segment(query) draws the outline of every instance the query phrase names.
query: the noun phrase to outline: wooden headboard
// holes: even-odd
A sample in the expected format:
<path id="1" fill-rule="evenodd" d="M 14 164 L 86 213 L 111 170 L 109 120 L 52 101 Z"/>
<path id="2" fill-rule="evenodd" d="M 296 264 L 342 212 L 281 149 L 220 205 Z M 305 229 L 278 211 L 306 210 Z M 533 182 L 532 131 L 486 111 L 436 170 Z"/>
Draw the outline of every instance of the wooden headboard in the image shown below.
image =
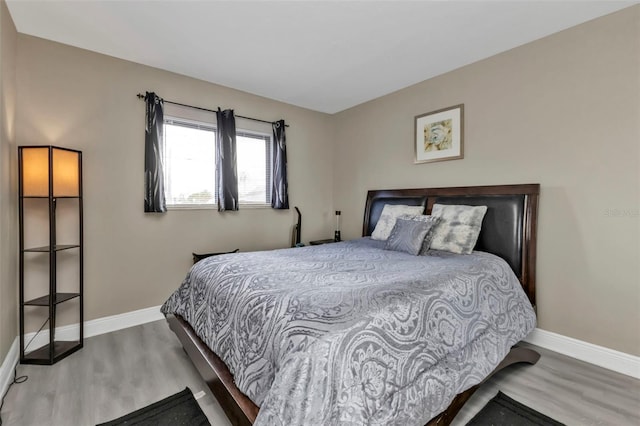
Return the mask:
<path id="1" fill-rule="evenodd" d="M 435 203 L 444 204 L 484 205 L 488 207 L 475 249 L 498 255 L 508 263 L 516 274 L 533 306 L 535 307 L 535 287 L 537 220 L 538 201 L 540 188 L 538 183 L 511 185 L 400 189 L 386 190 L 372 190 L 368 192 L 366 200 L 362 236 L 369 236 L 373 231 L 385 204 L 421 205 L 425 207 L 424 213 L 429 214 Z"/>

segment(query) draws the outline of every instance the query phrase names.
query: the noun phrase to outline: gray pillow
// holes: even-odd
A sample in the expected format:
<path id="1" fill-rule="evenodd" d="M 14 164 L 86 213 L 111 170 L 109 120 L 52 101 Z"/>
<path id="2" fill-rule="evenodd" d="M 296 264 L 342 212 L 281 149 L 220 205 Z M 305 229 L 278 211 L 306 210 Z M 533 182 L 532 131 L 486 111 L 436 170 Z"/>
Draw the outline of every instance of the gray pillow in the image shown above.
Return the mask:
<path id="1" fill-rule="evenodd" d="M 387 240 L 398 216 L 405 214 L 414 215 L 420 215 L 424 210 L 424 206 L 417 206 L 399 205 L 385 204 L 374 230 L 371 235 L 371 238 L 375 240 Z"/>
<path id="2" fill-rule="evenodd" d="M 398 217 L 398 219 L 412 220 L 421 221 L 429 224 L 429 229 L 423 241 L 421 249 L 419 253 L 421 255 L 425 255 L 429 249 L 434 235 L 435 235 L 434 230 L 436 226 L 439 222 L 441 218 L 430 215 L 409 215 L 405 214 Z"/>
<path id="3" fill-rule="evenodd" d="M 419 255 L 423 242 L 432 225 L 424 221 L 401 219 L 397 219 L 393 228 L 386 242 L 385 247 L 386 250 L 400 251 L 414 255 Z"/>
<path id="4" fill-rule="evenodd" d="M 432 216 L 439 217 L 440 221 L 434 230 L 434 235 L 430 247 L 431 249 L 447 251 L 462 254 L 470 254 L 474 248 L 480 232 L 484 216 L 487 210 L 487 206 L 446 205 L 434 204 L 432 211 Z"/>

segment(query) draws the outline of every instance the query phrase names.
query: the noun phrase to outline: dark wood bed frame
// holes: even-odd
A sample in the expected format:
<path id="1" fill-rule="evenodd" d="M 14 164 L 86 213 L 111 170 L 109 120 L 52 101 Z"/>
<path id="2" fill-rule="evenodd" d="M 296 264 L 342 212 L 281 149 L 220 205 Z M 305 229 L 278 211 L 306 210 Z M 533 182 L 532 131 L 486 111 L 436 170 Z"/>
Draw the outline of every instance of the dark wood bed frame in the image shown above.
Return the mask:
<path id="1" fill-rule="evenodd" d="M 434 203 L 450 203 L 477 205 L 483 202 L 503 199 L 518 200 L 518 218 L 512 223 L 505 223 L 506 227 L 515 227 L 515 234 L 520 258 L 517 267 L 512 266 L 532 304 L 535 309 L 535 281 L 537 214 L 539 191 L 539 184 L 527 184 L 523 185 L 505 185 L 438 188 L 423 188 L 368 191 L 363 226 L 363 236 L 369 236 L 378 219 L 382 203 L 424 205 L 426 213 L 430 213 Z M 185 351 L 215 396 L 233 425 L 252 425 L 260 409 L 235 386 L 233 377 L 225 363 L 207 347 L 205 343 L 196 335 L 191 326 L 178 316 L 168 315 L 167 320 L 171 329 L 177 336 L 181 342 Z M 479 386 L 499 371 L 510 365 L 523 362 L 535 365 L 540 356 L 537 352 L 527 348 L 514 346 L 494 371 L 481 383 L 457 395 L 447 409 L 428 422 L 428 426 L 450 424 L 458 412 Z M 481 244 L 480 240 L 489 241 L 488 247 L 479 247 L 485 251 L 491 251 L 491 235 L 481 233 L 477 247 Z M 499 218 L 491 227 L 500 226 Z M 491 230 L 487 231 L 483 222 L 483 232 L 494 232 Z"/>

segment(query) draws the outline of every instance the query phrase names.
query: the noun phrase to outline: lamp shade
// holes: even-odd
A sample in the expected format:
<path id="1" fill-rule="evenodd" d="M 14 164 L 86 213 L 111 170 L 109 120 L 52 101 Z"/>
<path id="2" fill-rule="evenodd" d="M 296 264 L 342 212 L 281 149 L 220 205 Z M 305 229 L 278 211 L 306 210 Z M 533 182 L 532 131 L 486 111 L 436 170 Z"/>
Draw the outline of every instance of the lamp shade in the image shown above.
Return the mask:
<path id="1" fill-rule="evenodd" d="M 20 146 L 19 151 L 20 170 L 22 185 L 22 196 L 31 197 L 74 197 L 80 195 L 81 152 L 73 150 L 51 146 Z M 51 195 L 50 192 L 50 181 L 54 182 Z"/>

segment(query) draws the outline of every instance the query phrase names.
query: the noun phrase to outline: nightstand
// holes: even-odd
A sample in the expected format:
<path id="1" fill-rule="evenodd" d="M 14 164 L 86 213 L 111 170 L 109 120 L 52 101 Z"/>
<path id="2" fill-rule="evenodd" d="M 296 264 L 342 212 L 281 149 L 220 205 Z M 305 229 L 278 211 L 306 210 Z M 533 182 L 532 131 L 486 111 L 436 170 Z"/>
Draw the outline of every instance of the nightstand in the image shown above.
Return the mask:
<path id="1" fill-rule="evenodd" d="M 336 242 L 334 239 L 325 239 L 321 240 L 309 241 L 310 245 L 317 245 L 328 244 Z"/>

